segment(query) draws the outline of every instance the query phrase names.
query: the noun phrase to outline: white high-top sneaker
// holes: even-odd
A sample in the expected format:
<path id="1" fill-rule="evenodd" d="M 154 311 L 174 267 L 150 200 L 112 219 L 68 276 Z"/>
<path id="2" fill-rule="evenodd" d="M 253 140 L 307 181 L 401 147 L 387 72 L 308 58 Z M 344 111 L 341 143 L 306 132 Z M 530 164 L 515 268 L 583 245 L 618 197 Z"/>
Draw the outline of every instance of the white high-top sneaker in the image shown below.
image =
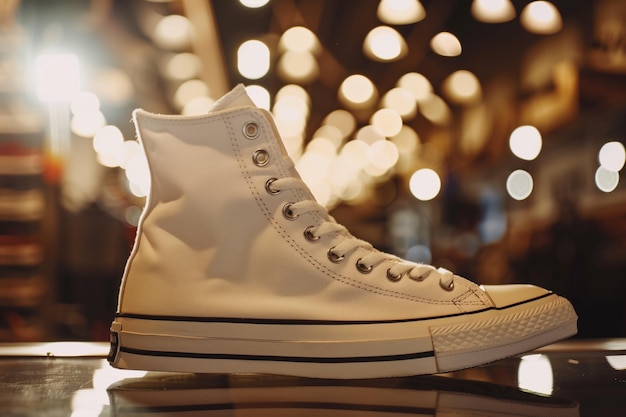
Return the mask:
<path id="1" fill-rule="evenodd" d="M 440 268 L 412 263 L 376 250 L 369 244 L 352 236 L 316 202 L 287 155 L 270 114 L 254 106 L 241 84 L 217 102 L 208 114 L 197 116 L 164 116 L 136 110 L 133 118 L 151 170 L 151 189 L 121 286 L 118 311 L 112 324 L 110 363 L 118 368 L 206 373 L 252 372 L 328 378 L 371 378 L 438 373 L 469 367 L 521 353 L 576 334 L 577 317 L 568 300 L 532 285 L 480 286 Z"/>

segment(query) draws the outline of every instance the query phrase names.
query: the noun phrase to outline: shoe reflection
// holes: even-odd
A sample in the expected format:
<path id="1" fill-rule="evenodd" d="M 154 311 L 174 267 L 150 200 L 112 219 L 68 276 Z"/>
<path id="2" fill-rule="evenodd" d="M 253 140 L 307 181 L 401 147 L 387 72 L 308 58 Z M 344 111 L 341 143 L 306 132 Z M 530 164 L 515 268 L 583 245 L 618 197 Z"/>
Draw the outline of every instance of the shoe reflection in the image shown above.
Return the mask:
<path id="1" fill-rule="evenodd" d="M 372 380 L 321 380 L 260 375 L 154 374 L 150 373 L 141 378 L 127 379 L 112 384 L 107 390 L 110 398 L 111 415 L 116 417 L 145 416 L 175 416 L 249 417 L 278 416 L 301 417 L 309 416 L 326 417 L 363 415 L 376 416 L 411 415 L 418 416 L 525 416 L 539 417 L 579 416 L 578 405 L 572 401 L 530 393 L 510 387 L 483 382 L 462 380 L 438 376 Z"/>

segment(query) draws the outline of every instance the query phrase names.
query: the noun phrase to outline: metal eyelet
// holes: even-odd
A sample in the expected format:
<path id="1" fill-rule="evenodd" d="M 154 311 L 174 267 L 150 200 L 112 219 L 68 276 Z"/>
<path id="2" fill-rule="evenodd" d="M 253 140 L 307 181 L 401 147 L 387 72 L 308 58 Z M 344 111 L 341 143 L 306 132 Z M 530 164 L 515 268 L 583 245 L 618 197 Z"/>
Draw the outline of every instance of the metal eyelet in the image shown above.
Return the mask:
<path id="1" fill-rule="evenodd" d="M 439 283 L 440 287 L 446 291 L 448 291 L 449 292 L 454 290 L 454 282 L 450 282 L 450 284 L 448 285 L 444 285 L 444 284 L 440 279 Z"/>
<path id="2" fill-rule="evenodd" d="M 386 274 L 387 279 L 388 279 L 393 282 L 397 282 L 398 281 L 402 278 L 404 274 L 393 274 L 390 269 L 387 269 Z"/>
<path id="3" fill-rule="evenodd" d="M 371 265 L 366 265 L 363 263 L 361 258 L 359 258 L 356 262 L 356 264 L 355 264 L 358 271 L 364 274 L 368 274 L 372 271 L 374 267 Z"/>
<path id="4" fill-rule="evenodd" d="M 329 260 L 334 263 L 338 263 L 342 262 L 345 258 L 345 256 L 341 255 L 343 256 L 337 255 L 334 251 L 335 247 L 331 247 L 327 253 L 327 255 Z"/>
<path id="5" fill-rule="evenodd" d="M 265 150 L 261 149 L 255 151 L 252 157 L 252 159 L 255 164 L 256 165 L 260 167 L 266 166 L 269 162 L 270 161 L 270 157 L 269 153 Z"/>
<path id="6" fill-rule="evenodd" d="M 289 202 L 291 203 L 286 203 L 283 207 L 282 212 L 284 217 L 288 220 L 294 220 L 300 217 L 292 212 L 291 207 L 294 203 Z"/>
<path id="7" fill-rule="evenodd" d="M 313 234 L 312 229 L 315 227 L 313 226 L 309 226 L 304 230 L 303 234 L 306 240 L 311 241 L 309 242 L 314 242 L 320 239 L 320 236 L 317 236 Z"/>
<path id="8" fill-rule="evenodd" d="M 272 188 L 272 186 L 273 182 L 277 180 L 277 178 L 271 178 L 267 180 L 265 184 L 265 189 L 269 195 L 276 195 L 280 193 L 281 190 L 277 190 Z"/>
<path id="9" fill-rule="evenodd" d="M 243 134 L 247 139 L 251 140 L 255 139 L 259 136 L 260 130 L 256 122 L 248 122 L 242 127 Z"/>

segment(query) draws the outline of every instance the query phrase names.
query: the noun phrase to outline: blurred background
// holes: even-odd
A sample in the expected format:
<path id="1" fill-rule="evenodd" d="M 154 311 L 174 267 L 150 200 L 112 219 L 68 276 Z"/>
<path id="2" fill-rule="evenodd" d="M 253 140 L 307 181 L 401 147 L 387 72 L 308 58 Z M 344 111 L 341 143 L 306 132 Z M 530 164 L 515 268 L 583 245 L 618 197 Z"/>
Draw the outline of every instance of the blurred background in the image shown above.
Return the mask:
<path id="1" fill-rule="evenodd" d="M 626 186 L 621 182 L 626 134 L 626 2 L 621 0 L 574 1 L 443 0 L 1 0 L 0 5 L 0 341 L 107 340 L 122 272 L 150 185 L 147 167 L 130 120 L 133 108 L 172 114 L 201 114 L 234 85 L 244 83 L 256 104 L 271 111 L 295 165 L 320 202 L 357 236 L 401 257 L 445 267 L 481 284 L 528 282 L 545 286 L 570 298 L 580 315 L 580 337 L 625 337 L 626 329 Z"/>

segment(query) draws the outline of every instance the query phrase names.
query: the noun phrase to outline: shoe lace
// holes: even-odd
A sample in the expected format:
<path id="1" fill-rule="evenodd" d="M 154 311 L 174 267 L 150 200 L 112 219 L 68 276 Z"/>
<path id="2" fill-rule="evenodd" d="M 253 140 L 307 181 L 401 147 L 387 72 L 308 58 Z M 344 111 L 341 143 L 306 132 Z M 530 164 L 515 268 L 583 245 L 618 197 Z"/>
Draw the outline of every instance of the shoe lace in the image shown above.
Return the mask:
<path id="1" fill-rule="evenodd" d="M 316 213 L 321 214 L 319 224 L 308 227 L 305 231 L 305 235 L 309 240 L 314 241 L 324 236 L 334 234 L 341 237 L 338 243 L 329 249 L 328 256 L 331 261 L 337 263 L 341 262 L 350 254 L 359 249 L 364 249 L 368 252 L 356 262 L 357 269 L 363 273 L 369 273 L 377 266 L 386 261 L 392 261 L 386 272 L 387 278 L 393 281 L 397 281 L 406 276 L 416 281 L 422 281 L 434 274 L 440 277 L 439 284 L 444 289 L 450 291 L 454 288 L 454 274 L 443 268 L 437 268 L 431 265 L 411 262 L 390 254 L 376 250 L 370 243 L 352 236 L 346 228 L 335 220 L 322 205 L 311 199 L 304 199 L 300 201 L 285 204 L 283 212 L 287 218 L 294 219 L 303 214 L 310 213 Z M 271 194 L 276 194 L 283 190 L 306 190 L 307 186 L 300 178 L 294 177 L 269 180 L 266 187 Z"/>

